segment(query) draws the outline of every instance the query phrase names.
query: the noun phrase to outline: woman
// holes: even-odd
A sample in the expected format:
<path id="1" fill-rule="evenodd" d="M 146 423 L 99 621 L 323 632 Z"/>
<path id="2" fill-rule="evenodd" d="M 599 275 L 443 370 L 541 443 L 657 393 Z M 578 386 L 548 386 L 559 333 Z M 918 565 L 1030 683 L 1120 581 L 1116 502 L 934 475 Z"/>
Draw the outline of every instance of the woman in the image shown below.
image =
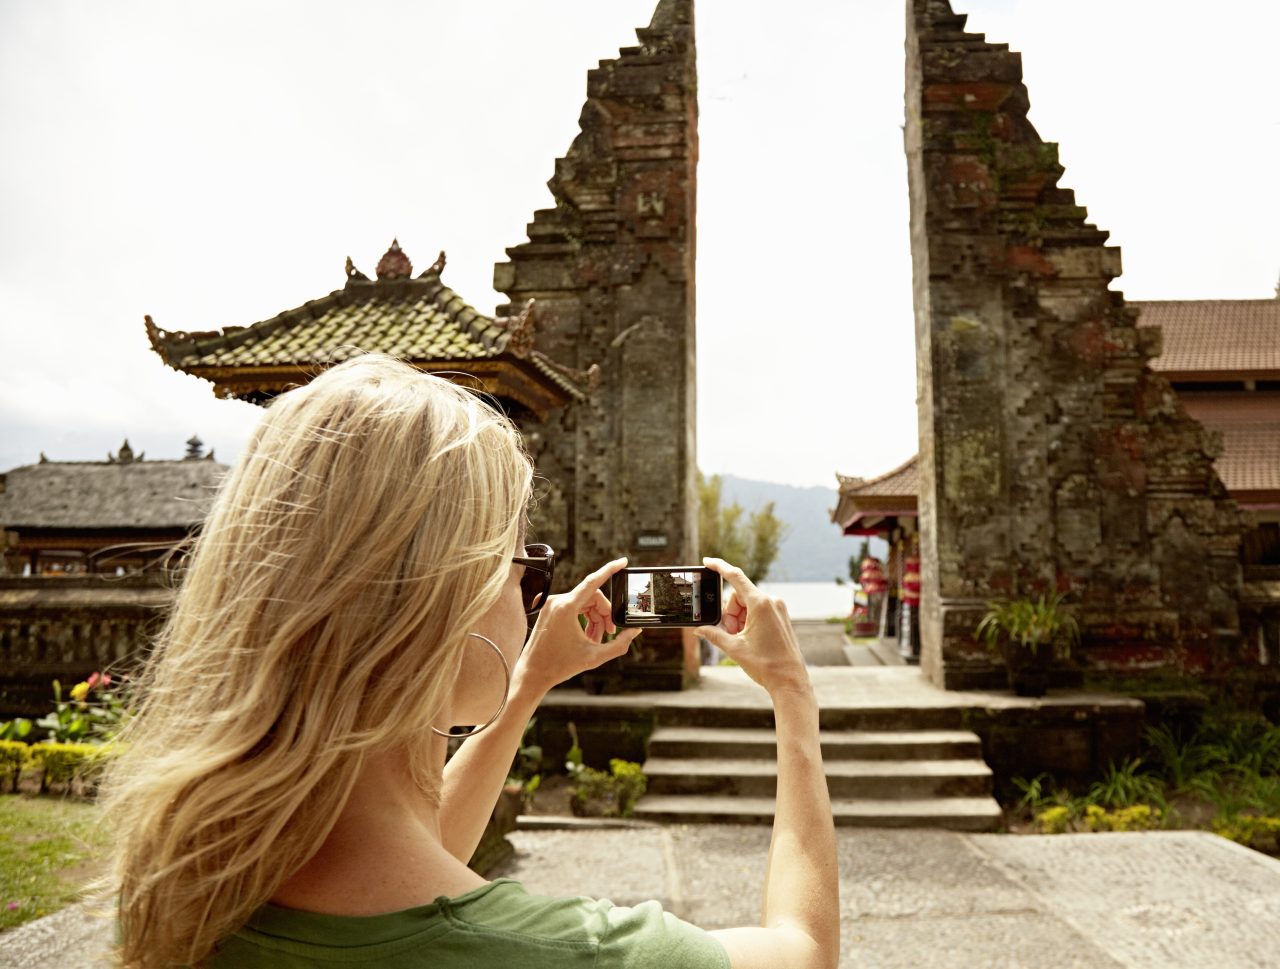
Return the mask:
<path id="1" fill-rule="evenodd" d="M 761 927 L 705 933 L 646 904 L 629 910 L 583 899 L 560 901 L 530 896 L 510 879 L 489 883 L 466 867 L 498 795 L 527 721 L 550 686 L 625 652 L 637 631 L 616 632 L 601 587 L 626 561 L 611 561 L 565 595 L 548 597 L 553 555 L 545 546 L 522 547 L 532 471 L 511 423 L 469 392 L 386 357 L 369 354 L 343 364 L 275 400 L 218 495 L 190 557 L 170 618 L 148 663 L 142 704 L 106 784 L 106 809 L 116 837 L 111 893 L 119 916 L 120 961 L 125 967 L 494 966 L 832 967 L 839 957 L 834 838 L 817 737 L 817 706 L 784 610 L 723 561 L 708 561 L 732 586 L 721 626 L 701 629 L 774 697 L 779 739 L 779 797 Z M 447 735 L 454 725 L 485 725 L 445 764 Z M 524 650 L 527 614 L 538 618 Z"/>

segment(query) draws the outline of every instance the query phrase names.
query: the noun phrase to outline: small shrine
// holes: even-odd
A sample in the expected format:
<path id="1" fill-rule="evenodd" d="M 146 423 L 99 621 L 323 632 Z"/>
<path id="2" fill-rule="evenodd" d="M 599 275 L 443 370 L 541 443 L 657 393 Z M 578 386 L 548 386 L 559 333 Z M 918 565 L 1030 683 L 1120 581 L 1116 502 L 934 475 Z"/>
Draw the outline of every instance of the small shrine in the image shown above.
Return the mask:
<path id="1" fill-rule="evenodd" d="M 918 607 L 919 603 L 919 552 L 916 503 L 917 465 L 914 457 L 901 466 L 870 480 L 839 474 L 839 501 L 831 517 L 846 535 L 881 536 L 889 545 L 888 561 L 884 564 L 872 558 L 863 561 L 858 583 L 868 598 L 863 630 L 893 644 L 907 663 L 918 663 L 920 650 Z"/>
<path id="2" fill-rule="evenodd" d="M 580 399 L 598 371 L 581 372 L 559 365 L 534 347 L 535 310 L 531 299 L 515 317 L 487 317 L 476 310 L 440 280 L 447 260 L 443 251 L 429 267 L 414 277 L 411 259 L 394 239 L 370 278 L 347 257 L 343 288 L 248 326 L 228 326 L 219 331 L 193 332 L 162 330 L 148 314 L 144 322 L 152 348 L 168 367 L 211 381 L 216 395 L 262 404 L 291 387 L 305 383 L 321 369 L 366 351 L 384 352 L 496 398 L 518 422 L 523 416 L 544 420 L 550 410 Z"/>

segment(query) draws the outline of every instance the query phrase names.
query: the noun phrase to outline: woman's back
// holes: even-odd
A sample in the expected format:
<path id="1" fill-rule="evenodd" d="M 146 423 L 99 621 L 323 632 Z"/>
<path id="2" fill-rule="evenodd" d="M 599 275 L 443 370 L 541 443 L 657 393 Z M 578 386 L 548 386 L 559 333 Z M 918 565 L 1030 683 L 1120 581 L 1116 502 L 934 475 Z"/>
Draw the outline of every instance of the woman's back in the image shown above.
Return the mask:
<path id="1" fill-rule="evenodd" d="M 726 951 L 710 935 L 662 911 L 656 901 L 629 908 L 584 898 L 554 899 L 528 894 L 518 882 L 502 879 L 452 898 L 441 897 L 429 905 L 375 916 L 341 916 L 317 914 L 268 905 L 258 911 L 245 927 L 224 942 L 210 964 L 213 969 L 300 969 L 322 965 L 367 966 L 383 969 L 488 969 L 508 965 L 522 969 L 589 967 L 729 969 Z"/>

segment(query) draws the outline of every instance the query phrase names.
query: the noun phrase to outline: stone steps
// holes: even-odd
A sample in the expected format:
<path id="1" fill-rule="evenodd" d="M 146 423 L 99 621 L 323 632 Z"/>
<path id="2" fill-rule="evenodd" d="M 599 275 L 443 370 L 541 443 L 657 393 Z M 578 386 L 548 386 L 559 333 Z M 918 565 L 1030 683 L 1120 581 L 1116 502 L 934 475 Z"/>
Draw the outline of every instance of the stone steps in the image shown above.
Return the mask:
<path id="1" fill-rule="evenodd" d="M 906 710 L 901 706 L 855 706 L 822 708 L 819 713 L 820 729 L 834 731 L 895 731 L 907 728 L 911 730 L 962 730 L 966 712 L 960 707 L 939 705 L 934 707 L 916 707 Z M 771 707 L 752 705 L 695 705 L 682 702 L 666 702 L 657 707 L 658 722 L 663 726 L 756 728 L 771 729 L 775 726 Z"/>
<path id="2" fill-rule="evenodd" d="M 899 761 L 879 760 L 870 761 L 837 760 L 823 763 L 831 797 L 894 798 L 916 798 L 962 796 L 979 796 L 991 790 L 991 770 L 980 760 Z M 777 772 L 775 760 L 755 759 L 650 759 L 644 765 L 650 791 L 656 794 L 721 794 L 772 797 L 776 792 Z"/>
<path id="3" fill-rule="evenodd" d="M 981 758 L 981 743 L 976 734 L 964 730 L 874 731 L 842 731 L 820 730 L 823 760 L 851 759 L 870 760 L 934 760 L 948 758 Z M 700 757 L 710 752 L 722 758 L 773 758 L 776 748 L 776 732 L 766 728 L 713 728 L 665 726 L 656 728 L 650 738 L 648 753 L 651 758 L 681 758 Z"/>
<path id="4" fill-rule="evenodd" d="M 836 825 L 844 827 L 906 828 L 931 828 L 955 831 L 988 832 L 997 828 L 1001 816 L 998 804 L 990 797 L 964 798 L 874 799 L 832 798 L 832 810 Z M 638 804 L 634 816 L 638 819 L 669 823 L 737 823 L 768 824 L 773 822 L 775 800 L 770 797 L 675 795 L 646 795 Z"/>
<path id="5" fill-rule="evenodd" d="M 992 773 L 981 757 L 981 743 L 977 735 L 965 730 L 925 728 L 912 730 L 824 729 L 820 732 L 825 771 L 837 825 L 880 827 L 931 827 L 965 831 L 988 831 L 998 827 L 1001 811 L 991 795 Z M 767 727 L 659 725 L 651 735 L 645 767 L 649 790 L 636 806 L 637 819 L 672 822 L 711 821 L 753 823 L 771 823 L 777 784 L 776 733 Z"/>

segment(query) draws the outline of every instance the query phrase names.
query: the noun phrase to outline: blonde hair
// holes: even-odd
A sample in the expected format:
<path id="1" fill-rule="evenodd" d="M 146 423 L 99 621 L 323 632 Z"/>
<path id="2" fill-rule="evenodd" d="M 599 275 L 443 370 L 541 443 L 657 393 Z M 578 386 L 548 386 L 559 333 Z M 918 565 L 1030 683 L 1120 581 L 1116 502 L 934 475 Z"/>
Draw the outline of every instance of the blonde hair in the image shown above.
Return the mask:
<path id="1" fill-rule="evenodd" d="M 531 491 L 531 468 L 512 422 L 467 391 L 383 355 L 365 355 L 329 369 L 305 386 L 277 397 L 222 487 L 187 562 L 185 577 L 143 676 L 143 700 L 104 783 L 105 814 L 115 842 L 109 886 L 119 917 L 122 965 L 139 969 L 198 964 L 320 847 L 349 796 L 367 752 L 407 748 L 415 778 L 427 796 L 437 796 L 427 758 L 431 725 L 453 687 L 467 633 L 500 596 Z"/>

